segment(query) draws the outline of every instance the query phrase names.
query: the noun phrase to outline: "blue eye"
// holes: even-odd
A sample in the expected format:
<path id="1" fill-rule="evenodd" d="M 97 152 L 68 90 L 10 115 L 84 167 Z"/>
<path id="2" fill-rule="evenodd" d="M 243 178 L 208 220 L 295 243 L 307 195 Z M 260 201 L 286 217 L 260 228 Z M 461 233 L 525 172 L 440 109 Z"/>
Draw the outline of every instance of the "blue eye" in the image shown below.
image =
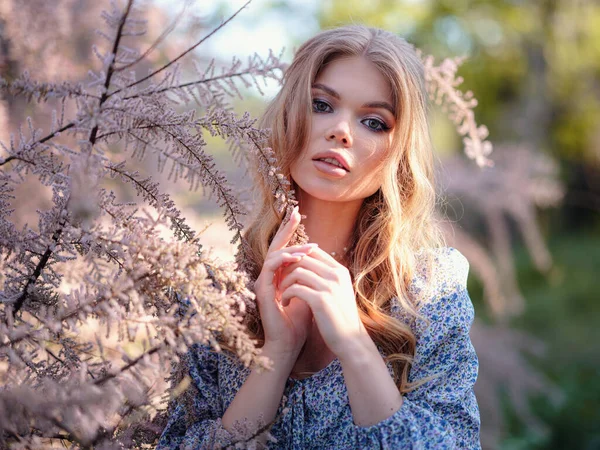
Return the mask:
<path id="1" fill-rule="evenodd" d="M 312 104 L 312 106 L 313 112 L 320 113 L 332 112 L 332 109 L 330 105 L 324 101 L 316 99 L 313 99 Z"/>
<path id="2" fill-rule="evenodd" d="M 370 129 L 377 132 L 387 131 L 389 128 L 383 121 L 373 118 L 367 118 L 362 121 L 363 125 L 364 124 Z"/>

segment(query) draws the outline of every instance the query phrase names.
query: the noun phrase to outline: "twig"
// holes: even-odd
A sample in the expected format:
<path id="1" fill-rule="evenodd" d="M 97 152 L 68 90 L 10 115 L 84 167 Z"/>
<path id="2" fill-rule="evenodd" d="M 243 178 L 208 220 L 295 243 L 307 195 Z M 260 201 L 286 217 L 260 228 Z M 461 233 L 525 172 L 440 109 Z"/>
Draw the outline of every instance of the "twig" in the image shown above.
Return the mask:
<path id="1" fill-rule="evenodd" d="M 162 344 L 156 346 L 145 352 L 124 366 L 120 368 L 117 372 L 108 374 L 101 378 L 94 381 L 94 385 L 99 386 L 123 373 L 131 368 L 137 364 L 143 359 L 147 356 L 149 356 L 157 352 L 162 348 L 164 344 L 160 343 Z"/>
<path id="2" fill-rule="evenodd" d="M 59 223 L 59 227 L 53 234 L 52 238 L 53 244 L 47 247 L 47 249 L 35 268 L 33 274 L 28 279 L 21 293 L 14 304 L 12 312 L 13 318 L 19 312 L 29 294 L 29 288 L 35 284 L 41 273 L 47 264 L 53 252 L 53 249 L 58 242 L 67 220 L 63 218 Z"/>
<path id="3" fill-rule="evenodd" d="M 187 4 L 184 4 L 183 8 L 176 18 L 172 22 L 151 45 L 147 50 L 136 59 L 129 63 L 119 67 L 115 67 L 114 71 L 119 72 L 127 69 L 131 67 L 145 59 L 168 35 L 172 32 L 176 25 L 181 19 L 187 7 Z"/>
<path id="4" fill-rule="evenodd" d="M 113 58 L 107 70 L 107 73 L 104 85 L 104 90 L 99 103 L 99 107 L 101 107 L 105 101 L 109 98 L 108 91 L 112 77 L 115 71 L 115 64 L 116 56 L 124 27 L 126 22 L 127 17 L 129 14 L 134 0 L 129 0 L 126 7 L 125 11 L 122 16 L 118 27 L 112 51 Z M 98 128 L 97 124 L 92 130 L 89 139 L 92 146 L 96 143 Z"/>
<path id="5" fill-rule="evenodd" d="M 46 250 L 36 267 L 32 276 L 28 278 L 27 282 L 21 294 L 15 302 L 12 312 L 13 318 L 22 307 L 28 295 L 29 287 L 35 284 L 49 260 L 66 224 L 66 217 L 59 222 L 59 228 L 53 234 L 52 239 L 53 243 Z M 113 48 L 113 55 L 116 55 L 122 34 L 123 29 L 128 15 L 131 9 L 134 0 L 129 0 L 124 13 L 121 18 L 117 31 Z M 100 107 L 108 99 L 107 92 L 113 73 L 115 59 L 114 57 L 108 68 L 105 83 L 105 89 L 99 103 Z M 89 140 L 92 147 L 95 143 L 97 138 L 98 126 L 97 124 L 91 131 Z M 70 199 L 70 194 L 65 203 L 65 206 L 61 213 L 66 209 Z"/>
<path id="6" fill-rule="evenodd" d="M 121 171 L 112 165 L 104 167 L 111 170 L 130 180 L 140 189 L 144 191 L 151 198 L 154 203 L 154 206 L 158 205 L 159 202 L 157 197 L 151 192 L 140 182 L 129 173 Z M 182 225 L 184 221 L 176 217 L 169 216 L 171 222 L 181 235 L 185 237 L 186 242 L 192 241 L 194 236 Z M 131 134 L 136 137 L 138 136 Z"/>
<path id="7" fill-rule="evenodd" d="M 124 99 L 131 99 L 165 92 L 177 89 L 181 89 L 186 87 L 208 83 L 225 79 L 237 77 L 241 77 L 252 73 L 251 69 L 248 70 L 231 74 L 225 74 L 199 80 L 184 83 L 179 85 L 162 88 L 158 90 L 154 91 L 141 92 L 124 97 Z"/>
<path id="8" fill-rule="evenodd" d="M 75 126 L 75 121 L 68 124 L 39 140 L 28 146 L 28 150 L 32 148 L 39 144 L 42 144 L 55 137 L 59 133 L 67 130 Z M 16 155 L 12 155 L 1 161 L 0 162 L 0 166 L 1 166 L 13 160 L 18 159 L 28 162 L 31 162 L 20 158 L 19 153 Z"/>
<path id="9" fill-rule="evenodd" d="M 230 214 L 235 228 L 234 233 L 234 240 L 238 239 L 243 240 L 240 230 L 244 227 L 237 218 L 237 214 L 232 201 L 229 197 L 231 196 L 223 187 L 218 175 L 213 173 L 210 167 L 209 168 L 203 160 L 195 153 L 191 147 L 184 142 L 175 134 L 164 127 L 158 126 L 162 131 L 169 135 L 189 152 L 197 161 L 202 167 L 206 174 L 208 174 L 213 182 L 213 186 L 217 187 L 212 189 L 217 191 L 219 196 L 223 199 L 225 208 Z M 171 155 L 165 153 L 165 156 L 175 159 Z"/>
<path id="10" fill-rule="evenodd" d="M 208 39 L 222 28 L 228 23 L 236 17 L 252 0 L 248 0 L 244 5 L 207 35 L 201 39 L 195 44 L 191 47 L 186 50 L 178 56 L 163 66 L 144 77 L 130 84 L 123 88 L 120 88 L 108 94 L 108 98 L 109 97 L 118 93 L 125 89 L 128 89 L 141 83 L 151 78 L 161 72 L 165 70 L 172 65 L 192 51 Z"/>
<path id="11" fill-rule="evenodd" d="M 64 366 L 68 368 L 68 367 L 64 360 L 63 360 L 52 352 L 49 348 L 45 347 L 45 351 Z M 88 367 L 86 370 L 89 376 L 93 379 L 95 379 L 95 377 Z"/>

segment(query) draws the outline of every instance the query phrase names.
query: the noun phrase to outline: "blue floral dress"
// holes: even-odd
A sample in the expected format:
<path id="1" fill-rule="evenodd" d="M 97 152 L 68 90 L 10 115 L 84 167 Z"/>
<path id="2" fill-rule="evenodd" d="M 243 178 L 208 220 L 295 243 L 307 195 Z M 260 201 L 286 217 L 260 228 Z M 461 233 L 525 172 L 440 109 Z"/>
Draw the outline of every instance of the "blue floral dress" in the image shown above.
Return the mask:
<path id="1" fill-rule="evenodd" d="M 398 302 L 393 302 L 391 312 L 410 325 L 417 339 L 415 358 L 411 367 L 409 382 L 435 376 L 429 381 L 405 395 L 401 408 L 391 416 L 375 425 L 363 427 L 354 424 L 340 362 L 336 359 L 322 370 L 305 379 L 288 379 L 284 393 L 285 404 L 280 405 L 278 419 L 269 432 L 275 440 L 266 444 L 270 449 L 480 449 L 480 416 L 473 389 L 478 373 L 478 360 L 468 333 L 474 317 L 474 309 L 466 289 L 468 266 L 466 259 L 454 248 L 445 248 L 437 251 L 434 275 L 430 275 L 422 264 L 410 287 L 411 295 L 427 297 L 420 308 L 422 318 L 415 320 L 402 313 Z M 158 449 L 197 449 L 227 447 L 235 438 L 221 426 L 221 418 L 251 370 L 226 355 L 213 352 L 206 346 L 195 345 L 188 354 L 189 375 L 198 391 L 191 405 L 177 404 L 159 441 Z M 188 421 L 191 407 L 193 411 L 194 423 Z M 284 406 L 288 412 L 282 414 Z"/>

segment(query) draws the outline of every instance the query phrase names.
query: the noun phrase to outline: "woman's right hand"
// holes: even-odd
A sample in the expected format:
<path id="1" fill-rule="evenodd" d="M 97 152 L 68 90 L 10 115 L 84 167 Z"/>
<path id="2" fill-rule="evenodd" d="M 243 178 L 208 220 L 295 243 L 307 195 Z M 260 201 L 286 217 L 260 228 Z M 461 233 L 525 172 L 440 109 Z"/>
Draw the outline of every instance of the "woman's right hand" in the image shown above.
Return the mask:
<path id="1" fill-rule="evenodd" d="M 261 272 L 255 283 L 255 293 L 265 336 L 265 347 L 282 356 L 288 356 L 295 359 L 305 342 L 312 322 L 312 313 L 309 306 L 301 300 L 293 298 L 287 306 L 283 307 L 280 302 L 281 293 L 278 288 L 282 273 L 286 266 L 299 261 L 314 248 L 317 244 L 309 244 L 286 247 L 293 235 L 301 220 L 297 207 L 295 207 L 288 222 L 280 227 L 273 239 L 268 250 Z"/>

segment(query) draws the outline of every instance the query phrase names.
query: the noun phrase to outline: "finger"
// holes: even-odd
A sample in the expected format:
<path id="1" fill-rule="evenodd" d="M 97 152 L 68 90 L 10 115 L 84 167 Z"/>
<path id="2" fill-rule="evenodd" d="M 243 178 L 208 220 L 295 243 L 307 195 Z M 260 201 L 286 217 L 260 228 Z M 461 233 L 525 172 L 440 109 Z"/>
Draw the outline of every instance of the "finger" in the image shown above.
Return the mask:
<path id="1" fill-rule="evenodd" d="M 326 264 L 331 267 L 337 268 L 342 265 L 336 260 L 331 255 L 320 248 L 316 247 L 311 253 L 312 257 Z"/>
<path id="2" fill-rule="evenodd" d="M 291 264 L 299 261 L 307 255 L 304 253 L 291 253 L 285 252 L 274 256 L 267 259 L 263 265 L 263 271 L 265 275 L 265 280 L 270 280 L 275 273 L 282 265 L 287 264 Z"/>
<path id="3" fill-rule="evenodd" d="M 281 291 L 293 284 L 295 276 L 290 278 L 290 276 L 296 269 L 301 268 L 310 272 L 315 275 L 315 283 L 311 284 L 312 287 L 319 290 L 324 289 L 329 289 L 330 283 L 335 282 L 338 280 L 335 270 L 322 262 L 307 256 L 296 262 L 285 264 L 282 268 L 278 286 L 278 290 Z M 303 279 L 308 282 L 306 275 Z M 307 283 L 301 282 L 302 285 Z"/>
<path id="4" fill-rule="evenodd" d="M 267 254 L 267 259 L 271 255 L 273 255 L 284 252 L 291 252 L 289 253 L 302 252 L 307 253 L 318 247 L 318 244 L 314 243 L 307 243 L 305 244 L 299 244 L 283 248 L 278 250 L 274 250 Z"/>
<path id="5" fill-rule="evenodd" d="M 314 272 L 303 267 L 296 267 L 293 271 L 283 277 L 279 285 L 279 290 L 284 291 L 294 283 L 298 283 L 309 287 L 318 291 L 324 291 L 329 289 L 327 281 Z"/>
<path id="6" fill-rule="evenodd" d="M 263 264 L 263 270 L 266 269 L 273 272 L 279 268 L 283 263 L 292 263 L 298 261 L 308 254 L 315 248 L 315 244 L 306 244 L 297 246 L 289 247 L 269 253 Z"/>
<path id="7" fill-rule="evenodd" d="M 289 273 L 297 267 L 302 267 L 311 271 L 315 273 L 321 277 L 330 280 L 335 280 L 335 275 L 334 268 L 316 258 L 302 258 L 300 261 L 293 263 L 286 268 L 286 272 Z M 314 249 L 311 249 L 311 251 L 306 253 L 308 256 L 313 253 Z"/>
<path id="8" fill-rule="evenodd" d="M 295 297 L 307 303 L 313 312 L 314 315 L 314 309 L 315 305 L 319 302 L 319 297 L 318 292 L 307 286 L 299 284 L 294 284 L 281 293 L 281 302 L 282 306 L 289 304 L 290 300 Z"/>
<path id="9" fill-rule="evenodd" d="M 283 224 L 282 222 L 269 247 L 269 251 L 276 250 L 283 248 L 287 245 L 293 235 L 294 232 L 301 220 L 301 216 L 298 210 L 298 205 L 293 210 L 287 223 Z"/>

